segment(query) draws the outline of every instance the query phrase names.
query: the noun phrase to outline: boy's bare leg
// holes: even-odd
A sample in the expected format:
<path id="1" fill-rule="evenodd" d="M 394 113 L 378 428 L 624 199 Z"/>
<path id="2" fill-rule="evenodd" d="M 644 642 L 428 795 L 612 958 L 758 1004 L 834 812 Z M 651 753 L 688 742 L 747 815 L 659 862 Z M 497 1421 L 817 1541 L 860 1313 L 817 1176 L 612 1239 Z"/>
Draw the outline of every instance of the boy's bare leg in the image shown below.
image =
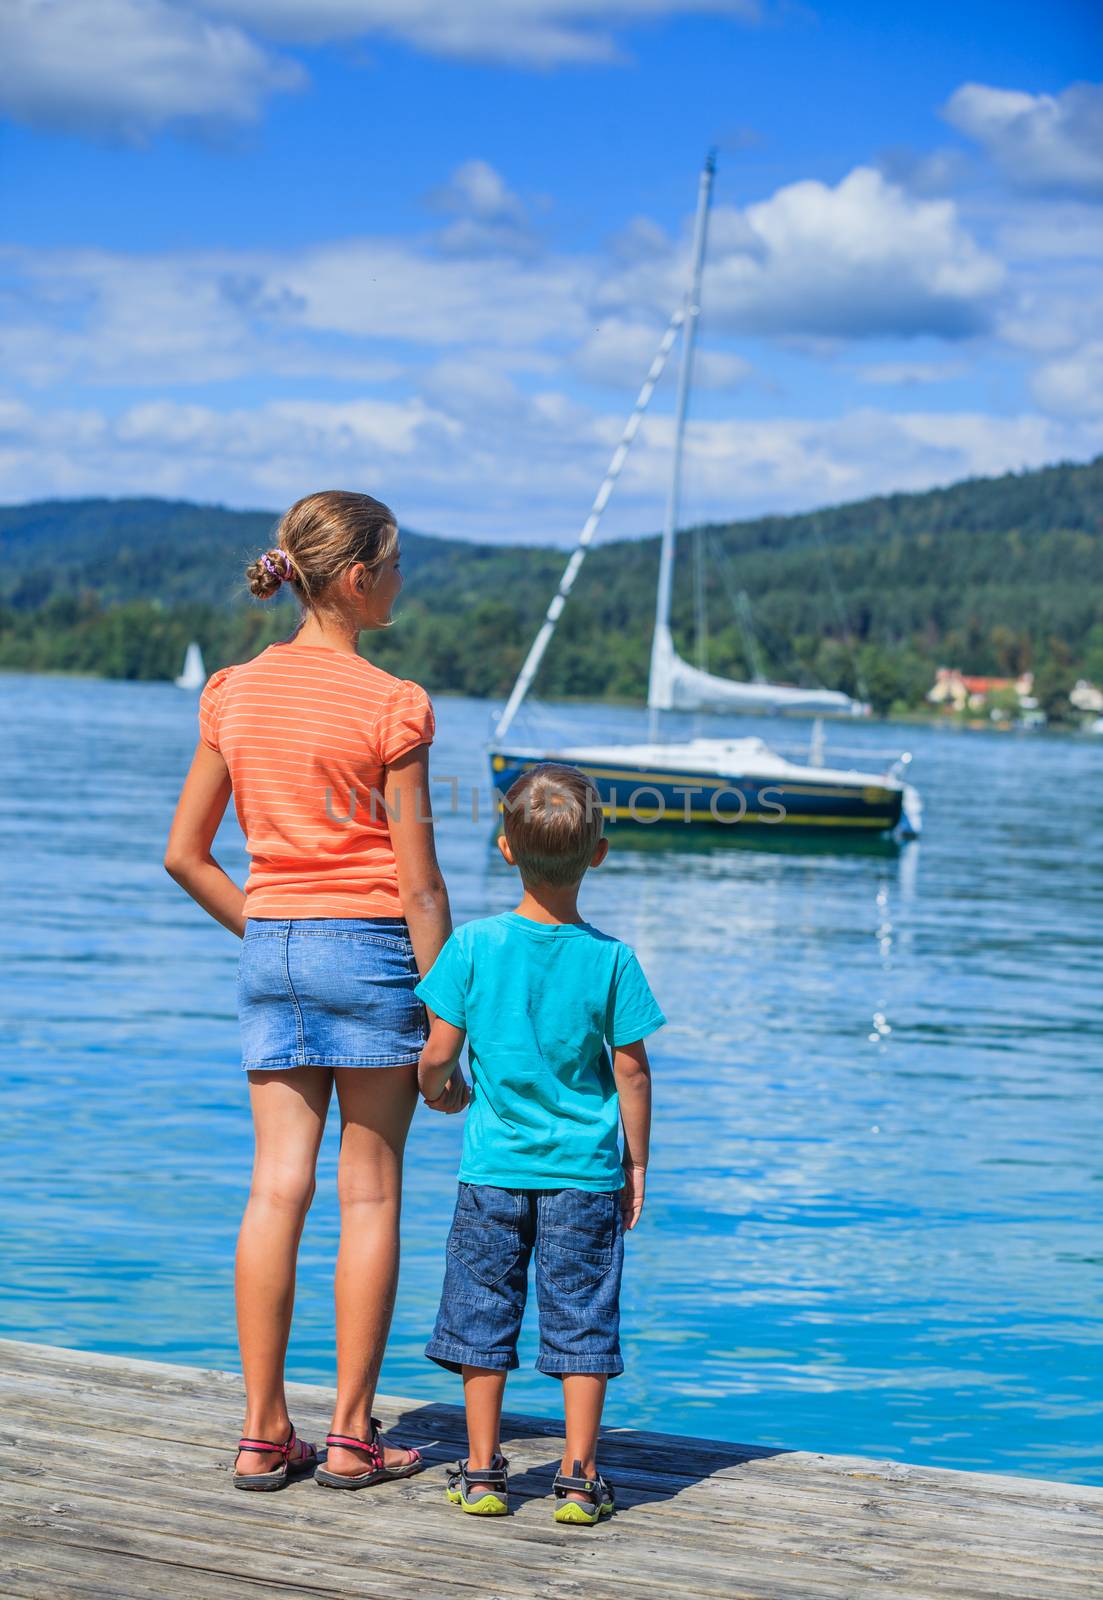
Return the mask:
<path id="1" fill-rule="evenodd" d="M 561 1469 L 565 1475 L 574 1475 L 576 1461 L 581 1461 L 583 1475 L 593 1478 L 597 1471 L 597 1442 L 608 1378 L 603 1374 L 567 1374 L 562 1379 L 564 1404 L 566 1444 Z M 570 1494 L 566 1497 L 588 1506 L 591 1502 L 584 1494 Z"/>
<path id="2" fill-rule="evenodd" d="M 507 1375 L 505 1370 L 464 1365 L 462 1369 L 469 1449 L 468 1472 L 473 1475 L 479 1468 L 489 1468 L 495 1455 L 500 1452 L 500 1420 Z M 471 1487 L 475 1493 L 490 1489 L 489 1485 L 472 1482 Z"/>

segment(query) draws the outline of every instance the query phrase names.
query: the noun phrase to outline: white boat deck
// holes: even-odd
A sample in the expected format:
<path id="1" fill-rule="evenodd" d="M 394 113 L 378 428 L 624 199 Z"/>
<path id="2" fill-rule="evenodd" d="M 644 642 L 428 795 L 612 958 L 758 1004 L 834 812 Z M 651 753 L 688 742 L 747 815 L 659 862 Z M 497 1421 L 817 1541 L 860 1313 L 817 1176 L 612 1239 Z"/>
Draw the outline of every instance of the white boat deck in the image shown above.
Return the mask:
<path id="1" fill-rule="evenodd" d="M 512 749 L 509 754 L 540 760 L 557 759 L 592 766 L 612 765 L 650 774 L 670 773 L 729 779 L 802 782 L 860 788 L 875 786 L 897 791 L 903 788 L 901 779 L 882 773 L 796 763 L 772 751 L 759 737 L 731 739 L 699 738 L 677 743 L 566 745 L 556 750 Z"/>

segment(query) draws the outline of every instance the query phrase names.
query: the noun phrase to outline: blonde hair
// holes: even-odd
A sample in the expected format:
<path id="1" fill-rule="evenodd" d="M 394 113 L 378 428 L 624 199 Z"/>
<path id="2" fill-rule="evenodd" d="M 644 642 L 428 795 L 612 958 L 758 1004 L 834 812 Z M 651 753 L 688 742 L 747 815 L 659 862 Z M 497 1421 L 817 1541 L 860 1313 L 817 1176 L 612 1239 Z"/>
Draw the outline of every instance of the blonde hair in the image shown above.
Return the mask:
<path id="1" fill-rule="evenodd" d="M 577 767 L 556 763 L 542 763 L 523 773 L 511 786 L 504 799 L 504 833 L 524 883 L 566 885 L 579 882 L 585 874 L 604 829 L 601 797 L 593 781 Z"/>
<path id="2" fill-rule="evenodd" d="M 251 593 L 261 601 L 274 595 L 285 581 L 290 583 L 297 598 L 307 610 L 314 610 L 331 582 L 359 561 L 368 569 L 370 585 L 375 583 L 379 569 L 393 555 L 398 539 L 397 521 L 392 511 L 383 503 L 366 494 L 338 491 L 321 491 L 300 499 L 284 515 L 277 526 L 275 545 L 249 564 L 244 572 Z"/>

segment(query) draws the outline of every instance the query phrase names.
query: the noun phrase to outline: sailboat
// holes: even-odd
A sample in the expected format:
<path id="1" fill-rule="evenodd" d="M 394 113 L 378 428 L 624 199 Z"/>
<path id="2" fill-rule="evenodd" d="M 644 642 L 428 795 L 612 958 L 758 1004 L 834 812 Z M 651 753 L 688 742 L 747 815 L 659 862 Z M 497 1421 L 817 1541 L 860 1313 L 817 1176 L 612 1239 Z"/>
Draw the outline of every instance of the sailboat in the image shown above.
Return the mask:
<path id="1" fill-rule="evenodd" d="M 671 318 L 556 592 L 497 723 L 487 753 L 499 810 L 511 785 L 525 770 L 545 761 L 565 762 L 587 772 L 597 787 L 607 821 L 631 825 L 684 824 L 694 827 L 745 826 L 786 830 L 833 829 L 918 836 L 921 807 L 917 793 L 905 779 L 911 756 L 902 754 L 881 774 L 823 765 L 823 719 L 864 715 L 868 708 L 840 691 L 725 679 L 684 660 L 674 647 L 670 618 L 685 427 L 715 164 L 710 152 L 699 181 L 690 281 L 684 301 Z M 647 741 L 633 744 L 568 744 L 553 750 L 520 747 L 506 737 L 533 682 L 679 331 L 682 336 L 676 405 L 674 456 L 662 535 L 648 691 L 650 723 Z M 809 763 L 795 763 L 776 753 L 760 738 L 699 737 L 678 741 L 661 739 L 663 711 L 780 713 L 815 717 Z"/>
<path id="2" fill-rule="evenodd" d="M 207 678 L 201 650 L 198 642 L 192 640 L 187 647 L 182 672 L 174 680 L 177 687 L 187 690 L 194 690 L 202 688 Z"/>

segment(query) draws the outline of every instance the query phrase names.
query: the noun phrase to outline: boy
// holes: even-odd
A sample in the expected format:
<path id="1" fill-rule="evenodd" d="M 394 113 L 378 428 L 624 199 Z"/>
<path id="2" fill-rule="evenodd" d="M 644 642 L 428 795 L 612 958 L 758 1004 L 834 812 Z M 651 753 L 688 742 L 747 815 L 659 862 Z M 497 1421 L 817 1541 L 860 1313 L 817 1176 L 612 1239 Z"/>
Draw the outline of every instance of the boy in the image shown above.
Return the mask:
<path id="1" fill-rule="evenodd" d="M 576 903 L 581 880 L 607 853 L 600 798 L 592 781 L 576 768 L 546 762 L 522 774 L 506 795 L 501 854 L 520 873 L 523 891 L 516 909 L 457 928 L 416 990 L 434 1018 L 419 1064 L 420 1091 L 434 1110 L 460 1111 L 469 1095 L 458 1061 L 466 1035 L 473 1081 L 441 1304 L 426 1356 L 463 1376 L 470 1455 L 449 1478 L 448 1499 L 476 1515 L 502 1515 L 508 1510 L 507 1463 L 500 1453 L 500 1418 L 507 1371 L 517 1365 L 516 1344 L 524 1310 L 530 1257 L 535 1249 L 540 1331 L 539 1370 L 562 1379 L 567 1447 L 554 1484 L 556 1522 L 592 1524 L 613 1513 L 613 1489 L 597 1470 L 597 1440 L 607 1380 L 623 1371 L 618 1334 L 623 1231 L 636 1225 L 643 1207 L 651 1111 L 650 1071 L 643 1040 L 665 1022 L 632 949 L 581 920 Z M 624 1135 L 623 1160 L 617 1142 L 618 1100 Z"/>

